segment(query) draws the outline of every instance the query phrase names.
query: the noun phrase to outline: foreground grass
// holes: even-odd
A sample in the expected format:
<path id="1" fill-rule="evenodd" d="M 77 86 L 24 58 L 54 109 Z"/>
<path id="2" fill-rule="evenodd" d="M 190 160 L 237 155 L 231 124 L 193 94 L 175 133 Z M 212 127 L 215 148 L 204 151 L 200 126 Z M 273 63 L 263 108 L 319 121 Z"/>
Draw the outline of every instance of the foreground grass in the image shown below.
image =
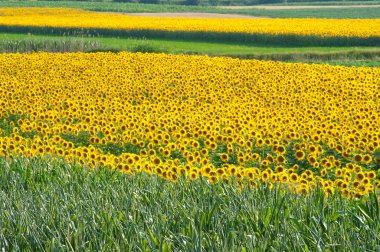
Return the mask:
<path id="1" fill-rule="evenodd" d="M 82 51 L 86 52 L 103 51 L 160 52 L 178 54 L 206 54 L 212 56 L 225 56 L 241 58 L 294 62 L 317 63 L 325 63 L 352 66 L 380 66 L 380 47 L 290 47 L 270 45 L 225 42 L 215 42 L 184 40 L 183 41 L 163 39 L 145 39 L 131 37 L 127 38 L 91 37 L 59 36 L 53 36 L 22 34 L 0 33 L 0 52 L 6 53 L 39 51 L 60 52 L 71 52 Z"/>
<path id="2" fill-rule="evenodd" d="M 359 251 L 380 249 L 380 214 L 376 197 L 372 197 L 365 201 L 351 201 L 338 197 L 325 198 L 320 191 L 306 197 L 294 195 L 277 189 L 269 190 L 264 186 L 259 189 L 239 191 L 234 185 L 220 184 L 210 185 L 203 181 L 189 182 L 183 179 L 176 183 L 165 181 L 155 176 L 140 174 L 134 176 L 126 175 L 104 169 L 90 171 L 81 167 L 47 159 L 21 159 L 7 160 L 0 158 L 0 248 L 6 251 L 131 251 L 145 251 L 149 250 L 172 251 L 243 251 L 265 250 L 302 251 L 348 250 Z"/>
<path id="3" fill-rule="evenodd" d="M 257 16 L 262 16 L 276 18 L 303 18 L 307 17 L 322 18 L 380 18 L 380 8 L 368 6 L 368 8 L 344 8 L 344 7 L 337 9 L 336 8 L 318 9 L 317 5 L 315 9 L 298 9 L 278 10 L 248 9 L 232 10 L 219 8 L 215 6 L 192 6 L 169 4 L 150 4 L 128 3 L 101 2 L 57 1 L 0 1 L 0 7 L 59 7 L 84 9 L 93 11 L 112 12 L 128 12 L 132 13 L 141 12 L 147 12 L 151 13 L 158 12 L 205 12 L 216 13 L 237 14 L 241 14 Z"/>

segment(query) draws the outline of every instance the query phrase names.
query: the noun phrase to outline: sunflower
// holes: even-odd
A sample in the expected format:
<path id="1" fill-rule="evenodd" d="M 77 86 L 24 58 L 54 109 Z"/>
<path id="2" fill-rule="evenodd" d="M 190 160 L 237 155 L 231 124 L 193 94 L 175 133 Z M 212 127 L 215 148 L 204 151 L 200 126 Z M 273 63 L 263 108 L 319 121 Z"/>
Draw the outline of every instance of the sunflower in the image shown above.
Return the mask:
<path id="1" fill-rule="evenodd" d="M 284 173 L 280 175 L 280 181 L 283 183 L 287 183 L 289 178 L 288 179 L 288 175 Z"/>
<path id="2" fill-rule="evenodd" d="M 299 189 L 299 193 L 303 195 L 307 195 L 309 192 L 309 188 L 310 190 L 309 186 L 304 184 L 305 185 L 301 185 Z"/>
<path id="3" fill-rule="evenodd" d="M 270 165 L 271 164 L 274 162 L 274 158 L 270 155 L 267 155 L 266 159 Z"/>
<path id="4" fill-rule="evenodd" d="M 280 145 L 278 146 L 277 147 L 277 152 L 279 152 L 281 154 L 285 154 L 286 150 L 284 146 Z"/>
<path id="5" fill-rule="evenodd" d="M 249 180 L 248 183 L 250 189 L 257 188 L 258 185 L 257 185 L 256 181 L 252 180 Z"/>
<path id="6" fill-rule="evenodd" d="M 223 153 L 220 155 L 220 159 L 224 162 L 227 162 L 229 159 L 229 157 L 227 153 Z"/>
<path id="7" fill-rule="evenodd" d="M 366 154 L 362 156 L 362 159 L 364 163 L 368 164 L 372 161 L 372 157 L 368 154 Z"/>
<path id="8" fill-rule="evenodd" d="M 331 169 L 332 167 L 332 163 L 330 162 L 326 162 L 325 165 L 326 169 Z"/>
<path id="9" fill-rule="evenodd" d="M 277 173 L 280 173 L 284 171 L 286 169 L 281 165 L 280 165 L 275 168 L 275 169 Z"/>
<path id="10" fill-rule="evenodd" d="M 264 171 L 261 175 L 261 177 L 263 181 L 267 181 L 269 178 L 269 173 L 268 175 L 267 171 Z"/>
<path id="11" fill-rule="evenodd" d="M 309 155 L 308 158 L 309 163 L 313 165 L 315 165 L 313 164 L 317 162 L 317 161 L 316 157 L 311 155 Z"/>
<path id="12" fill-rule="evenodd" d="M 164 149 L 162 153 L 163 155 L 164 156 L 168 158 L 169 156 L 170 158 L 171 152 L 171 151 L 167 149 Z"/>
<path id="13" fill-rule="evenodd" d="M 281 164 L 285 162 L 286 160 L 284 156 L 282 155 L 278 155 L 276 159 L 277 163 L 280 163 Z"/>
<path id="14" fill-rule="evenodd" d="M 351 194 L 350 190 L 349 190 L 345 188 L 341 190 L 341 194 L 345 197 L 349 199 L 351 198 Z"/>
<path id="15" fill-rule="evenodd" d="M 210 176 L 208 179 L 209 182 L 211 183 L 215 183 L 219 181 L 218 177 L 216 176 Z"/>
<path id="16" fill-rule="evenodd" d="M 190 180 L 194 180 L 193 181 L 197 179 L 198 179 L 198 173 L 193 171 L 191 172 L 190 172 L 189 176 Z"/>
<path id="17" fill-rule="evenodd" d="M 358 154 L 355 154 L 353 158 L 355 163 L 360 163 L 362 160 L 362 155 Z"/>
<path id="18" fill-rule="evenodd" d="M 157 157 L 153 158 L 153 161 L 152 161 L 154 165 L 158 166 L 159 165 L 161 164 L 161 160 L 158 158 Z"/>
<path id="19" fill-rule="evenodd" d="M 326 197 L 333 195 L 334 193 L 334 188 L 330 186 L 328 186 L 324 188 L 325 196 L 328 196 Z"/>
<path id="20" fill-rule="evenodd" d="M 321 176 L 324 177 L 327 175 L 327 170 L 326 169 L 322 169 L 321 172 Z"/>
<path id="21" fill-rule="evenodd" d="M 298 182 L 299 177 L 296 173 L 292 173 L 290 176 L 290 181 L 294 183 Z"/>
<path id="22" fill-rule="evenodd" d="M 299 161 L 303 160 L 305 157 L 305 152 L 304 152 L 301 150 L 297 150 L 295 154 L 296 159 Z"/>
<path id="23" fill-rule="evenodd" d="M 203 168 L 202 166 L 201 172 L 202 176 L 210 176 L 210 174 L 213 170 L 211 166 L 204 166 Z"/>
<path id="24" fill-rule="evenodd" d="M 207 156 L 208 154 L 208 150 L 206 148 L 202 148 L 200 152 L 202 154 L 200 155 Z"/>
<path id="25" fill-rule="evenodd" d="M 335 175 L 338 177 L 344 176 L 343 175 L 342 169 L 339 169 L 339 168 L 335 170 Z"/>
<path id="26" fill-rule="evenodd" d="M 370 179 L 374 179 L 376 177 L 376 173 L 374 171 L 370 171 L 366 173 L 366 176 Z"/>
<path id="27" fill-rule="evenodd" d="M 369 178 L 365 178 L 360 182 L 364 185 L 368 185 L 370 182 Z"/>
<path id="28" fill-rule="evenodd" d="M 362 172 L 360 172 L 356 174 L 355 179 L 357 181 L 362 181 L 365 177 L 364 173 Z"/>

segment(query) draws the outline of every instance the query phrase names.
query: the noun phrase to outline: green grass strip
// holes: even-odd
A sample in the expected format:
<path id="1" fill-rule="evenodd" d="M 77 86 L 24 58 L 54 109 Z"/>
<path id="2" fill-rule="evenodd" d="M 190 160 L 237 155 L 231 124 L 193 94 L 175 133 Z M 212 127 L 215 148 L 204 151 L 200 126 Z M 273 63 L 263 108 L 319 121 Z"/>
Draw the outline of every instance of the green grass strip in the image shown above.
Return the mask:
<path id="1" fill-rule="evenodd" d="M 262 44 L 276 46 L 298 46 L 300 47 L 313 46 L 380 46 L 380 37 L 358 38 L 360 37 L 330 37 L 312 36 L 290 35 L 257 34 L 239 33 L 207 32 L 173 31 L 147 30 L 128 30 L 106 29 L 101 29 L 95 28 L 91 29 L 77 28 L 64 28 L 44 27 L 22 26 L 3 26 L 0 27 L 2 33 L 28 33 L 41 35 L 78 36 L 97 37 L 101 36 L 108 37 L 122 37 L 126 38 L 130 37 L 154 39 L 168 39 L 175 40 L 217 42 L 230 42 L 247 43 Z"/>
<path id="2" fill-rule="evenodd" d="M 105 51 L 158 52 L 180 54 L 206 54 L 210 56 L 225 56 L 243 59 L 249 59 L 270 60 L 290 62 L 319 63 L 323 63 L 352 66 L 380 66 L 380 48 L 375 47 L 295 47 L 273 46 L 267 47 L 266 45 L 241 43 L 188 41 L 180 41 L 174 40 L 130 38 L 86 37 L 64 36 L 51 36 L 24 34 L 18 34 L 0 33 L 0 52 L 4 53 L 48 51 L 49 52 L 88 52 Z"/>
<path id="3" fill-rule="evenodd" d="M 380 249 L 380 240 L 378 233 L 380 226 L 380 215 L 377 198 L 372 196 L 366 201 L 351 201 L 335 196 L 327 198 L 319 191 L 305 197 L 296 195 L 279 189 L 271 190 L 263 186 L 258 189 L 240 191 L 234 184 L 219 184 L 211 185 L 201 180 L 194 182 L 181 179 L 176 183 L 165 181 L 153 175 L 139 174 L 135 176 L 126 175 L 104 169 L 90 171 L 82 167 L 47 158 L 41 159 L 22 159 L 7 160 L 0 158 L 0 247 L 8 251 L 143 251 L 151 250 L 170 251 L 230 251 L 277 250 L 296 251 L 309 250 L 313 251 L 322 250 L 376 251 Z"/>
<path id="4" fill-rule="evenodd" d="M 175 53 L 190 53 L 209 54 L 213 55 L 218 54 L 243 55 L 258 54 L 291 53 L 342 53 L 351 51 L 372 53 L 380 51 L 380 47 L 337 47 L 301 47 L 279 46 L 272 46 L 265 44 L 253 43 L 233 42 L 202 41 L 186 40 L 152 39 L 129 37 L 89 37 L 67 36 L 55 36 L 8 33 L 0 33 L 0 43 L 7 41 L 30 41 L 38 43 L 45 41 L 82 41 L 83 43 L 98 42 L 102 49 L 109 49 L 112 51 L 123 51 L 121 50 L 131 51 L 139 46 L 154 47 L 157 51 Z"/>

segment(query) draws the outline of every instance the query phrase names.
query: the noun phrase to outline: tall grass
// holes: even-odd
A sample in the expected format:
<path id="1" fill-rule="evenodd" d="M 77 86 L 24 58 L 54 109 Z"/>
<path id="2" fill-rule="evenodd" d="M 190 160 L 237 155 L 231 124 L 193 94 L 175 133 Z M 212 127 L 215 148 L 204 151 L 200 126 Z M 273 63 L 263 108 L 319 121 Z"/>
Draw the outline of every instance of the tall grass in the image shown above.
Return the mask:
<path id="1" fill-rule="evenodd" d="M 373 195 L 366 201 L 351 201 L 335 196 L 327 198 L 319 191 L 305 197 L 291 194 L 278 188 L 271 190 L 263 186 L 258 189 L 241 191 L 233 184 L 219 184 L 211 185 L 203 181 L 190 182 L 182 178 L 176 183 L 165 181 L 155 176 L 140 174 L 134 176 L 126 175 L 104 169 L 90 171 L 75 165 L 69 165 L 59 160 L 18 158 L 11 160 L 0 158 L 0 249 L 7 251 L 147 251 L 151 250 L 170 251 L 316 251 L 376 251 L 380 249 L 380 213 L 377 198 Z"/>
<path id="2" fill-rule="evenodd" d="M 76 39 L 40 39 L 24 39 L 22 40 L 0 40 L 0 52 L 5 53 L 19 53 L 43 51 L 48 52 L 87 52 L 100 50 L 103 47 L 101 43 L 97 41 L 86 40 Z"/>
<path id="3" fill-rule="evenodd" d="M 100 41 L 89 39 L 80 39 L 66 38 L 64 37 L 60 39 L 58 38 L 38 38 L 22 39 L 0 40 L 0 53 L 18 53 L 43 52 L 58 52 L 62 53 L 67 52 L 99 52 L 104 51 L 119 52 L 123 50 L 133 52 L 156 53 L 160 52 L 163 53 L 168 53 L 169 51 L 157 46 L 150 44 L 143 39 L 137 43 L 130 45 L 124 45 L 124 48 L 115 48 L 106 44 L 101 43 Z"/>

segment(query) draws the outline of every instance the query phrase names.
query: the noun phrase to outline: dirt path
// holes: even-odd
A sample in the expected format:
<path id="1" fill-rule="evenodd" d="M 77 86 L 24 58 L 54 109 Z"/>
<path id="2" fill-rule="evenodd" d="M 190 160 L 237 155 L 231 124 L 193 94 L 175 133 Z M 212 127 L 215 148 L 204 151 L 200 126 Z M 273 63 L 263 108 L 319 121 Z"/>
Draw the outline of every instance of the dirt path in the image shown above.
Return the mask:
<path id="1" fill-rule="evenodd" d="M 218 6 L 218 8 L 235 10 L 242 9 L 258 9 L 273 10 L 277 10 L 298 9 L 325 9 L 330 8 L 334 9 L 339 8 L 372 8 L 370 7 L 376 8 L 380 7 L 380 5 L 333 5 L 307 6 L 300 6 L 296 5 L 292 6 L 266 6 L 261 5 L 257 6 Z"/>
<path id="2" fill-rule="evenodd" d="M 230 14 L 207 13 L 192 12 L 163 12 L 159 13 L 122 13 L 131 16 L 135 16 L 156 17 L 172 17 L 177 18 L 175 17 L 195 18 L 238 18 L 255 19 L 259 19 L 268 18 L 266 17 L 260 17 L 248 15 Z"/>

